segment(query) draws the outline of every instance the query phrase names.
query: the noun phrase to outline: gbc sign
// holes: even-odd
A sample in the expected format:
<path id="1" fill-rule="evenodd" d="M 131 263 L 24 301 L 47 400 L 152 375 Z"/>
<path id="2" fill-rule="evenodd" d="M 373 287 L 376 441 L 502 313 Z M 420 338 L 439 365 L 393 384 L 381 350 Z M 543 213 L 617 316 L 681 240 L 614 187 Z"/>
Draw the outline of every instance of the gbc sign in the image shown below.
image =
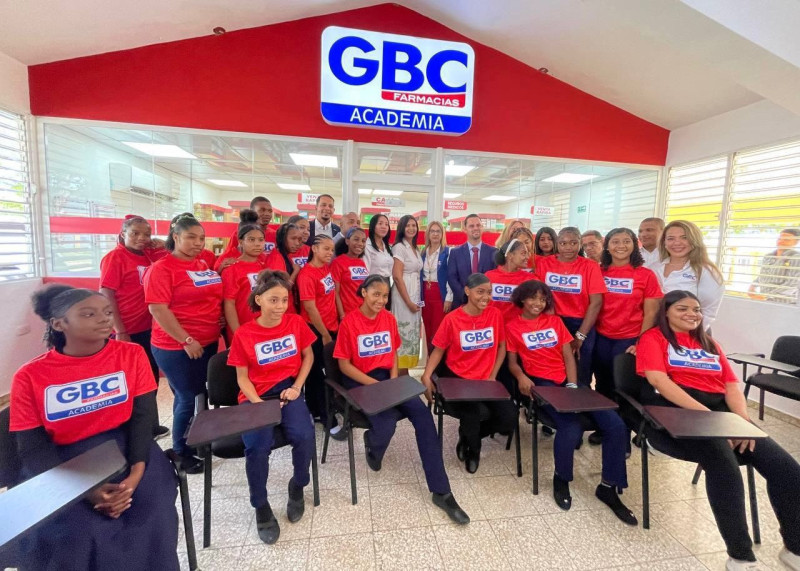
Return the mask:
<path id="1" fill-rule="evenodd" d="M 467 44 L 345 28 L 333 26 L 325 29 L 322 35 L 321 114 L 329 124 L 460 135 L 469 130 L 472 120 L 474 50 Z"/>

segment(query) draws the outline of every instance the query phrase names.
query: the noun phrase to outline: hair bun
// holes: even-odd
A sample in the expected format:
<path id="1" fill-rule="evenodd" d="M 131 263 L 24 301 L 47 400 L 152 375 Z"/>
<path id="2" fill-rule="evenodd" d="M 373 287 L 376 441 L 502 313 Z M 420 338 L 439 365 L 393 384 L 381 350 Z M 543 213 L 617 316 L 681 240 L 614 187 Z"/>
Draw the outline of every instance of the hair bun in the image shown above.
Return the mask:
<path id="1" fill-rule="evenodd" d="M 259 219 L 259 216 L 255 210 L 249 209 L 242 209 L 239 214 L 240 223 L 244 224 L 249 223 L 258 223 Z"/>
<path id="2" fill-rule="evenodd" d="M 34 313 L 46 322 L 49 322 L 52 316 L 51 302 L 60 294 L 76 288 L 65 284 L 52 284 L 32 293 L 31 299 Z"/>

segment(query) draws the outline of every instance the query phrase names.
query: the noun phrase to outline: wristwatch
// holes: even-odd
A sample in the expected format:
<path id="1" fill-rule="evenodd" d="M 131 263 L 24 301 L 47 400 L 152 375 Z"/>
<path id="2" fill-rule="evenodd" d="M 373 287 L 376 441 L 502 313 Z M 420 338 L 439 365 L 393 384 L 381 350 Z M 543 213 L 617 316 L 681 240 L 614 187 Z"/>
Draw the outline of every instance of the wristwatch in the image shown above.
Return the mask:
<path id="1" fill-rule="evenodd" d="M 195 341 L 194 340 L 191 336 L 190 336 L 185 339 L 185 341 L 180 345 L 183 347 L 187 346 Z"/>
<path id="2" fill-rule="evenodd" d="M 578 330 L 575 334 L 575 336 L 578 340 L 583 341 L 587 340 L 587 336 L 583 333 L 579 331 Z"/>

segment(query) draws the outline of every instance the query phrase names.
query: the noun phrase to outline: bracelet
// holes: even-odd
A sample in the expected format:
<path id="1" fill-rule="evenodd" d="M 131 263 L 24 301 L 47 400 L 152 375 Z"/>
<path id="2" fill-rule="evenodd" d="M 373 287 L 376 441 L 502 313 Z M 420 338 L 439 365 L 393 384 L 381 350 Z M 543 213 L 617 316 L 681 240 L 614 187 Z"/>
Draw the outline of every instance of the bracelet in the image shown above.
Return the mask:
<path id="1" fill-rule="evenodd" d="M 565 388 L 576 389 L 578 388 L 578 385 L 574 383 L 569 382 L 565 384 Z"/>
<path id="2" fill-rule="evenodd" d="M 585 341 L 587 338 L 587 336 L 581 332 L 576 330 L 575 337 L 576 338 L 581 341 Z"/>

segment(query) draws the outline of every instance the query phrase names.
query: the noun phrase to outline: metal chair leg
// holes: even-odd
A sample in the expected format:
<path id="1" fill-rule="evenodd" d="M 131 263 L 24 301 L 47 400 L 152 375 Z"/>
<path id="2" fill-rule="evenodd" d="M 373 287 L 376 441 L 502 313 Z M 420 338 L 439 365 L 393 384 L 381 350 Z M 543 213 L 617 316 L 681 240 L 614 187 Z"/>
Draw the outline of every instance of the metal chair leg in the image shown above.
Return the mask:
<path id="1" fill-rule="evenodd" d="M 753 538 L 755 544 L 761 544 L 760 527 L 758 513 L 757 496 L 755 484 L 755 475 L 753 466 L 748 464 L 746 468 L 747 472 L 749 496 L 751 511 Z"/>
<path id="2" fill-rule="evenodd" d="M 759 420 L 764 420 L 765 398 L 766 391 L 762 388 L 760 389 L 759 408 Z"/>
<path id="3" fill-rule="evenodd" d="M 437 402 L 436 409 L 438 416 L 438 434 L 440 447 L 444 448 L 443 447 L 443 418 L 444 414 L 443 409 L 443 405 L 441 402 Z"/>
<path id="4" fill-rule="evenodd" d="M 694 475 L 692 481 L 692 485 L 697 485 L 703 470 L 702 465 L 698 464 Z"/>
<path id="5" fill-rule="evenodd" d="M 520 434 L 520 430 L 519 415 L 518 413 L 514 435 L 515 439 L 515 448 L 517 467 L 517 477 L 522 477 L 522 466 L 521 453 Z"/>
<path id="6" fill-rule="evenodd" d="M 211 536 L 211 500 L 212 478 L 212 457 L 211 446 L 207 446 L 204 458 L 204 499 L 203 532 L 203 547 L 206 548 L 210 546 Z"/>
<path id="7" fill-rule="evenodd" d="M 514 434 L 512 433 L 507 437 L 507 441 L 505 446 L 505 450 L 507 451 L 510 450 Z"/>
<path id="8" fill-rule="evenodd" d="M 187 551 L 187 555 L 190 571 L 194 571 L 198 569 L 197 560 L 190 501 L 186 474 L 182 469 L 178 471 L 180 497 Z"/>
<path id="9" fill-rule="evenodd" d="M 532 491 L 534 495 L 538 495 L 539 491 L 539 469 L 538 446 L 538 415 L 533 408 L 532 415 Z"/>
<path id="10" fill-rule="evenodd" d="M 321 462 L 323 465 L 326 461 L 331 429 L 333 420 L 335 417 L 334 413 L 330 404 L 332 398 L 330 387 L 326 386 L 325 388 L 327 416 L 324 434 L 323 449 L 321 458 Z"/>
<path id="11" fill-rule="evenodd" d="M 650 517 L 649 494 L 649 480 L 648 457 L 648 443 L 644 431 L 644 423 L 640 430 L 641 439 L 642 463 L 642 488 L 643 510 L 643 529 L 650 529 Z"/>
<path id="12" fill-rule="evenodd" d="M 344 426 L 348 426 L 348 447 L 349 463 L 351 487 L 351 501 L 353 505 L 357 504 L 358 499 L 357 494 L 354 453 L 353 432 L 352 427 L 349 426 L 349 404 L 345 407 L 344 418 Z"/>
<path id="13" fill-rule="evenodd" d="M 316 445 L 316 433 L 314 430 L 313 435 L 313 452 L 311 464 L 312 475 L 313 503 L 314 506 L 319 506 L 320 504 L 319 484 L 318 471 Z"/>

